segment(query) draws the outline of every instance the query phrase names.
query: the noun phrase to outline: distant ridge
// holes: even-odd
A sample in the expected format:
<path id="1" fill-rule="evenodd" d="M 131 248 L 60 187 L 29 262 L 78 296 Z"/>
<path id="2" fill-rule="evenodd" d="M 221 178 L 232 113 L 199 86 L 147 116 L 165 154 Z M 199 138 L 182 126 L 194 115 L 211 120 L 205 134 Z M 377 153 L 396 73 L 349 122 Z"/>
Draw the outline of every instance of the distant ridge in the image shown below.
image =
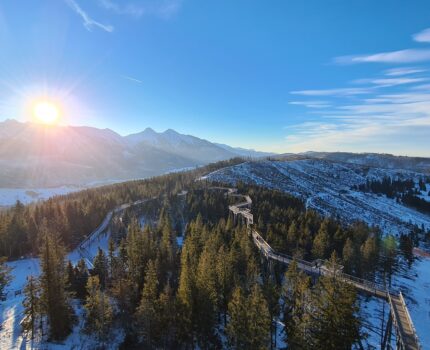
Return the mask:
<path id="1" fill-rule="evenodd" d="M 0 187 L 7 188 L 51 187 L 63 185 L 83 185 L 95 182 L 99 183 L 141 178 L 163 174 L 170 171 L 203 165 L 211 162 L 245 156 L 257 157 L 266 154 L 252 150 L 237 149 L 226 145 L 222 146 L 194 136 L 181 134 L 171 129 L 159 133 L 148 127 L 144 131 L 126 136 L 122 136 L 109 129 L 101 129 L 85 126 L 46 126 L 33 123 L 24 123 L 11 119 L 0 122 Z"/>

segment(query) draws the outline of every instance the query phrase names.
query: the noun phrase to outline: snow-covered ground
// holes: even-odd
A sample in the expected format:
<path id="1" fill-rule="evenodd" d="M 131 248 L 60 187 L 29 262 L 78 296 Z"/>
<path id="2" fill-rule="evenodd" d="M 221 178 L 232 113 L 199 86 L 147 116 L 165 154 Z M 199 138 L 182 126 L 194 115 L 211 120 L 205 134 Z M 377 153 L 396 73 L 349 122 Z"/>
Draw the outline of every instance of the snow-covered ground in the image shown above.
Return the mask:
<path id="1" fill-rule="evenodd" d="M 57 195 L 64 195 L 69 193 L 81 191 L 87 189 L 126 181 L 123 179 L 106 179 L 108 180 L 96 181 L 92 181 L 85 184 L 77 185 L 66 185 L 54 187 L 38 188 L 0 188 L 0 207 L 5 206 L 5 207 L 14 205 L 18 199 L 25 204 L 47 199 Z"/>
<path id="2" fill-rule="evenodd" d="M 23 307 L 22 303 L 23 299 L 23 295 L 18 293 L 23 290 L 28 275 L 38 276 L 40 272 L 39 265 L 39 259 L 24 259 L 8 263 L 8 264 L 12 269 L 13 280 L 6 290 L 7 296 L 6 300 L 0 303 L 0 324 L 2 324 L 2 328 L 0 330 L 0 349 L 26 349 L 26 342 L 21 334 L 20 322 L 23 316 Z"/>
<path id="3" fill-rule="evenodd" d="M 430 258 L 418 258 L 414 263 L 411 269 L 401 275 L 394 275 L 393 288 L 400 290 L 404 293 L 407 305 L 423 350 L 430 350 Z M 360 297 L 360 312 L 365 326 L 364 329 L 369 336 L 366 342 L 378 350 L 381 339 L 380 335 L 382 310 L 385 310 L 385 324 L 387 321 L 387 314 L 389 311 L 389 307 L 387 303 L 379 299 L 371 297 Z"/>
<path id="4" fill-rule="evenodd" d="M 394 278 L 393 287 L 397 289 L 401 289 L 405 297 L 408 308 L 422 346 L 424 350 L 430 350 L 430 258 L 418 258 L 415 262 L 411 270 L 401 276 L 396 275 Z"/>
<path id="5" fill-rule="evenodd" d="M 21 334 L 20 322 L 23 316 L 23 309 L 22 302 L 24 298 L 22 292 L 27 280 L 27 276 L 32 275 L 36 277 L 40 275 L 39 258 L 33 258 L 31 259 L 24 259 L 7 263 L 12 269 L 12 283 L 6 288 L 7 296 L 6 301 L 0 303 L 0 324 L 4 324 L 0 331 L 0 349 L 53 349 L 91 349 L 95 348 L 94 340 L 81 334 L 82 326 L 82 318 L 78 318 L 79 322 L 74 328 L 72 334 L 67 338 L 63 344 L 42 343 L 44 344 L 32 343 Z M 108 227 L 113 212 L 109 212 L 98 228 L 79 246 L 67 255 L 67 259 L 76 264 L 83 257 L 89 266 L 97 253 L 99 247 L 107 252 L 110 233 Z M 77 314 L 82 313 L 82 308 L 77 303 L 74 307 Z M 114 211 L 117 212 L 129 206 L 128 204 L 120 207 Z M 141 222 L 143 225 L 143 218 Z"/>
<path id="6" fill-rule="evenodd" d="M 386 176 L 401 179 L 413 179 L 417 182 L 424 174 L 416 173 L 408 170 L 396 169 L 371 168 L 356 164 L 338 163 L 323 160 L 311 159 L 304 160 L 248 162 L 218 170 L 210 174 L 204 178 L 234 185 L 240 181 L 283 191 L 301 198 L 305 201 L 307 207 L 312 208 L 325 215 L 333 215 L 338 216 L 346 222 L 350 222 L 354 220 L 363 220 L 372 226 L 379 226 L 383 232 L 393 234 L 406 233 L 410 232 L 412 223 L 430 230 L 430 216 L 426 215 L 384 196 L 356 191 L 352 187 L 366 183 L 367 179 L 381 179 Z"/>
<path id="7" fill-rule="evenodd" d="M 426 189 L 425 191 L 421 191 L 421 193 L 417 196 L 427 201 L 428 202 L 430 202 L 430 184 L 426 184 Z"/>

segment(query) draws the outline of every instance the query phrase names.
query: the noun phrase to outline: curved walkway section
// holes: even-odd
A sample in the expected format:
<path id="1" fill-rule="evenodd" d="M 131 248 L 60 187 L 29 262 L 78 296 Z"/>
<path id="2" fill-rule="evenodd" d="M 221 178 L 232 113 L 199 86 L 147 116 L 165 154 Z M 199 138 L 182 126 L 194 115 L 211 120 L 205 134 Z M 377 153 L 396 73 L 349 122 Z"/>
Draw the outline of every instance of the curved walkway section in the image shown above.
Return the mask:
<path id="1" fill-rule="evenodd" d="M 237 204 L 228 206 L 236 219 L 239 215 L 247 224 L 249 234 L 252 236 L 254 243 L 261 253 L 267 258 L 288 265 L 294 260 L 297 262 L 298 268 L 311 275 L 320 276 L 333 276 L 353 286 L 360 292 L 372 295 L 385 300 L 389 303 L 394 326 L 396 331 L 397 343 L 397 349 L 402 350 L 417 350 L 421 349 L 418 337 L 402 294 L 395 291 L 386 289 L 378 285 L 373 282 L 330 269 L 321 264 L 321 260 L 312 262 L 304 260 L 296 259 L 290 256 L 274 251 L 271 247 L 253 227 L 253 215 L 251 211 L 252 199 L 247 195 L 241 195 L 237 193 L 237 189 L 224 187 L 211 187 L 210 189 L 225 190 L 227 196 L 239 198 L 244 200 Z"/>

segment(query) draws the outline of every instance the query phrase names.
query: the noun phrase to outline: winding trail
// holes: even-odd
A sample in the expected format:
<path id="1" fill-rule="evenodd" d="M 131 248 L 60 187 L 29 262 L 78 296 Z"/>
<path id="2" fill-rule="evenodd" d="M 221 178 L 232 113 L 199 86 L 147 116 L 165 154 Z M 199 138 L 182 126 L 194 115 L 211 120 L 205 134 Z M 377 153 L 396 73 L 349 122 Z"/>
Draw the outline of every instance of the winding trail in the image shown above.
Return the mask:
<path id="1" fill-rule="evenodd" d="M 392 321 L 396 331 L 397 343 L 397 349 L 404 350 L 417 350 L 421 349 L 415 329 L 402 294 L 395 291 L 385 289 L 372 282 L 330 269 L 319 263 L 295 259 L 299 268 L 309 274 L 317 276 L 331 276 L 335 273 L 337 278 L 355 287 L 359 291 L 387 301 L 390 305 Z M 229 209 L 236 219 L 240 216 L 246 223 L 248 232 L 259 251 L 268 259 L 288 265 L 294 260 L 292 257 L 275 251 L 253 227 L 252 200 L 248 195 L 238 194 L 236 188 L 222 187 L 210 187 L 209 189 L 225 191 L 227 196 L 243 200 L 236 204 L 230 205 Z M 102 234 L 107 234 L 112 219 L 114 215 L 122 212 L 128 208 L 144 203 L 158 197 L 155 197 L 121 205 L 108 213 L 102 222 L 68 257 L 75 253 L 78 258 L 84 258 L 90 267 L 92 267 L 92 258 L 89 248 Z M 2 320 L 6 323 L 4 329 L 0 332 L 0 343 L 5 344 L 4 340 L 10 340 L 8 348 L 16 348 L 22 339 L 20 334 L 1 334 L 5 331 L 11 331 L 16 332 L 19 326 L 14 323 L 20 322 L 22 315 L 22 294 L 4 308 Z M 184 191 L 178 195 L 184 196 L 188 193 Z M 39 259 L 31 259 L 34 263 Z M 19 308 L 15 309 L 18 302 Z M 1 339 L 5 337 L 9 339 Z"/>
<path id="2" fill-rule="evenodd" d="M 237 189 L 225 187 L 212 187 L 209 189 L 225 190 L 227 196 L 243 199 L 243 201 L 228 207 L 233 214 L 236 220 L 240 216 L 245 222 L 248 228 L 248 232 L 252 238 L 254 243 L 261 253 L 268 259 L 277 261 L 288 266 L 294 260 L 297 262 L 298 268 L 311 275 L 316 276 L 333 276 L 342 281 L 353 286 L 360 292 L 371 295 L 384 300 L 388 302 L 390 306 L 390 316 L 396 332 L 397 344 L 397 349 L 402 350 L 420 350 L 421 348 L 418 337 L 402 293 L 384 288 L 376 283 L 337 271 L 328 268 L 319 261 L 310 262 L 305 260 L 295 259 L 292 257 L 275 251 L 253 227 L 253 215 L 251 211 L 252 199 L 247 195 L 241 195 L 237 193 Z"/>

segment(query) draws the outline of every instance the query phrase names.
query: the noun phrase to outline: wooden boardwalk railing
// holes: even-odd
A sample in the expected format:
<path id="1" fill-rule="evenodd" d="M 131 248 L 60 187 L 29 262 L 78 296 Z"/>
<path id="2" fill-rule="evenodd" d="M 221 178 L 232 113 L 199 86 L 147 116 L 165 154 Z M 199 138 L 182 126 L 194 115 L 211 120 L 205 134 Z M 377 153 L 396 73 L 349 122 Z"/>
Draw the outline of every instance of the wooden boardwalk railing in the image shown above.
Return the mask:
<path id="1" fill-rule="evenodd" d="M 252 228 L 253 222 L 253 215 L 250 208 L 252 204 L 250 196 L 237 194 L 237 189 L 224 187 L 212 187 L 212 189 L 218 189 L 227 191 L 227 195 L 245 199 L 244 201 L 234 205 L 229 205 L 229 210 L 233 213 L 235 217 L 240 216 L 244 219 L 251 235 L 254 243 L 262 254 L 267 258 L 289 265 L 294 260 L 297 262 L 298 268 L 309 274 L 319 276 L 327 276 L 336 274 L 336 277 L 344 282 L 354 286 L 358 291 L 375 296 L 388 302 L 390 306 L 391 315 L 396 332 L 397 345 L 397 349 L 402 350 L 420 350 L 421 346 L 406 304 L 402 294 L 395 291 L 386 289 L 373 282 L 340 272 L 336 272 L 324 266 L 319 266 L 317 263 L 293 258 L 293 257 L 274 251 L 271 246 L 267 243 L 257 231 Z"/>

